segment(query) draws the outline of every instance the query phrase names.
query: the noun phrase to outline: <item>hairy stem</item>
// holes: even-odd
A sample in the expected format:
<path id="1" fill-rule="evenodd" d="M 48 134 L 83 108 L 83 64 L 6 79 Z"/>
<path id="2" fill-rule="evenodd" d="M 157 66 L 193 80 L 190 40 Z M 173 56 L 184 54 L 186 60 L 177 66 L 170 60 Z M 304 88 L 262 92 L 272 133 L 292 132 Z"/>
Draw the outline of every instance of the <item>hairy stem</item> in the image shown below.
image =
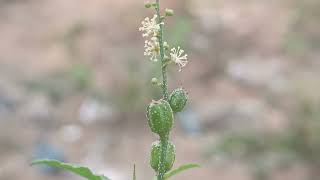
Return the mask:
<path id="1" fill-rule="evenodd" d="M 158 22 L 160 25 L 160 30 L 158 38 L 159 42 L 160 50 L 160 54 L 162 75 L 162 81 L 163 79 L 162 86 L 163 97 L 167 102 L 169 98 L 168 90 L 167 73 L 167 68 L 164 56 L 165 56 L 165 52 L 163 42 L 163 27 L 162 20 L 160 12 L 160 0 L 156 0 L 156 5 L 157 3 L 156 9 L 158 18 Z M 162 146 L 161 153 L 159 169 L 162 173 L 158 173 L 157 176 L 157 180 L 164 180 L 164 177 L 165 173 L 163 173 L 163 171 L 165 164 L 165 159 L 167 151 L 168 141 L 168 135 L 164 136 L 166 137 L 160 137 L 160 142 Z"/>
<path id="2" fill-rule="evenodd" d="M 158 37 L 160 48 L 160 58 L 162 65 L 162 77 L 163 83 L 162 81 L 163 98 L 168 101 L 169 97 L 168 91 L 167 74 L 167 67 L 165 63 L 165 59 L 164 58 L 165 54 L 163 38 L 163 24 L 161 24 L 162 21 L 160 11 L 160 4 L 159 0 L 156 1 L 157 4 L 156 9 L 158 18 L 158 22 L 160 25 L 160 31 Z"/>
<path id="3" fill-rule="evenodd" d="M 160 137 L 160 141 L 162 149 L 161 150 L 160 166 L 159 170 L 162 172 L 163 172 L 163 170 L 165 166 L 165 158 L 167 153 L 168 143 L 169 136 L 167 135 L 163 137 Z M 165 173 L 159 173 L 157 175 L 157 180 L 164 180 L 164 177 Z"/>

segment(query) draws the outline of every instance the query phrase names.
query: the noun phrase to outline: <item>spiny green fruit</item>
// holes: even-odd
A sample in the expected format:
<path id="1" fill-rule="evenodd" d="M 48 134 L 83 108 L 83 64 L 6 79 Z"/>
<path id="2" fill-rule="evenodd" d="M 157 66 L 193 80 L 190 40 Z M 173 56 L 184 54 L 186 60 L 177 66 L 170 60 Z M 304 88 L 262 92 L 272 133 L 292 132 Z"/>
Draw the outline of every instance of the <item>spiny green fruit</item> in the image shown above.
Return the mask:
<path id="1" fill-rule="evenodd" d="M 149 127 L 151 128 L 151 131 L 157 134 L 161 137 L 165 136 L 165 135 L 169 134 L 173 124 L 173 112 L 168 102 L 162 99 L 158 101 L 152 101 L 148 107 L 147 110 L 147 115 Z"/>
<path id="2" fill-rule="evenodd" d="M 181 112 L 183 110 L 187 102 L 188 98 L 187 92 L 182 88 L 177 88 L 179 89 L 175 89 L 171 94 L 169 98 L 169 102 L 172 109 L 174 113 Z"/>
<path id="3" fill-rule="evenodd" d="M 170 142 L 168 142 L 167 147 L 166 155 L 164 164 L 163 168 L 160 168 L 160 161 L 161 157 L 162 147 L 161 143 L 158 141 L 152 144 L 151 156 L 150 160 L 150 164 L 153 169 L 157 172 L 164 173 L 169 171 L 172 167 L 174 163 L 175 159 L 175 146 Z"/>

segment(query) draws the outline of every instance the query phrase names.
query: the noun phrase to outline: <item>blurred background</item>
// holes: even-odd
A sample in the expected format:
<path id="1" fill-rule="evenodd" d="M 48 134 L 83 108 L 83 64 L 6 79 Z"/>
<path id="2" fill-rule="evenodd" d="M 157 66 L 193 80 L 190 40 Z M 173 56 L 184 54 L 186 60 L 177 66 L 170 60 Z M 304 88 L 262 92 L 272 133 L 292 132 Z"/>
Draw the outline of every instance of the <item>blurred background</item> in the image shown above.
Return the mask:
<path id="1" fill-rule="evenodd" d="M 160 90 L 150 84 L 151 77 L 160 77 L 159 65 L 151 63 L 143 54 L 144 41 L 138 29 L 144 16 L 152 16 L 153 11 L 144 9 L 144 0 L 0 0 L 0 180 L 78 180 L 78 177 L 49 168 L 30 167 L 28 163 L 37 158 L 52 158 L 88 166 L 100 173 L 104 173 L 115 180 L 130 180 L 134 162 L 137 166 L 138 180 L 152 180 L 153 172 L 149 166 L 149 149 L 156 136 L 150 133 L 144 112 L 149 101 L 161 98 Z M 200 180 L 319 180 L 320 174 L 320 0 L 162 0 L 162 7 L 174 8 L 176 16 L 167 20 L 165 37 L 171 45 L 180 45 L 188 51 L 190 63 L 181 73 L 174 65 L 169 70 L 170 91 L 182 85 L 189 91 L 189 103 L 187 109 L 176 117 L 174 130 L 171 139 L 178 149 L 175 166 L 190 162 L 202 164 L 201 168 L 178 175 L 175 179 Z"/>

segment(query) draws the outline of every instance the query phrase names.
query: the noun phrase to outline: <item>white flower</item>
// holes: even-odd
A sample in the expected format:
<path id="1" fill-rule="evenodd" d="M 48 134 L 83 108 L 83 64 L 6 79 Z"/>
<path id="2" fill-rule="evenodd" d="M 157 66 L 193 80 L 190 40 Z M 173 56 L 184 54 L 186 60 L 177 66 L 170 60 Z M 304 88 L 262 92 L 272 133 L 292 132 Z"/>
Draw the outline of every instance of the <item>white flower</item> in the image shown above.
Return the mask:
<path id="1" fill-rule="evenodd" d="M 158 61 L 157 57 L 160 53 L 160 48 L 158 40 L 156 37 L 152 37 L 151 40 L 152 41 L 146 40 L 145 43 L 145 50 L 144 55 L 146 56 L 150 56 L 150 60 L 155 62 Z"/>
<path id="2" fill-rule="evenodd" d="M 182 69 L 182 67 L 186 66 L 188 62 L 187 59 L 187 54 L 184 54 L 183 56 L 184 50 L 182 50 L 179 46 L 176 50 L 176 48 L 172 48 L 171 50 L 170 57 L 171 55 L 171 60 L 176 64 L 179 66 L 179 71 L 183 70 Z"/>
<path id="3" fill-rule="evenodd" d="M 141 24 L 143 25 L 139 28 L 139 31 L 143 31 L 144 33 L 142 35 L 143 37 L 147 37 L 151 35 L 153 36 L 157 36 L 160 30 L 160 24 L 163 24 L 163 22 L 159 24 L 157 22 L 157 17 L 159 16 L 155 15 L 154 15 L 152 19 L 151 19 L 148 17 L 147 16 Z"/>

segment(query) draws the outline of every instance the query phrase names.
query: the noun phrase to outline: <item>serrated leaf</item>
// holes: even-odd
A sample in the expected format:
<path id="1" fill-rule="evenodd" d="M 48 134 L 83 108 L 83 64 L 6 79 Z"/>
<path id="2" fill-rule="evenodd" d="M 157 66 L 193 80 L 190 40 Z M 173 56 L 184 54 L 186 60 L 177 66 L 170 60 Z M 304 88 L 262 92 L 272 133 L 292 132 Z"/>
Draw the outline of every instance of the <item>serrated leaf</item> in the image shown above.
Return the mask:
<path id="1" fill-rule="evenodd" d="M 62 169 L 73 173 L 83 177 L 89 180 L 112 180 L 107 177 L 102 175 L 97 175 L 90 170 L 89 168 L 81 166 L 78 166 L 73 164 L 65 163 L 55 160 L 48 159 L 45 159 L 41 160 L 37 160 L 32 162 L 31 165 L 45 165 L 53 167 Z"/>
<path id="2" fill-rule="evenodd" d="M 166 173 L 164 177 L 165 179 L 169 179 L 169 178 L 182 172 L 193 168 L 198 168 L 201 166 L 197 164 L 184 164 L 186 165 L 182 165 L 175 169 Z"/>

